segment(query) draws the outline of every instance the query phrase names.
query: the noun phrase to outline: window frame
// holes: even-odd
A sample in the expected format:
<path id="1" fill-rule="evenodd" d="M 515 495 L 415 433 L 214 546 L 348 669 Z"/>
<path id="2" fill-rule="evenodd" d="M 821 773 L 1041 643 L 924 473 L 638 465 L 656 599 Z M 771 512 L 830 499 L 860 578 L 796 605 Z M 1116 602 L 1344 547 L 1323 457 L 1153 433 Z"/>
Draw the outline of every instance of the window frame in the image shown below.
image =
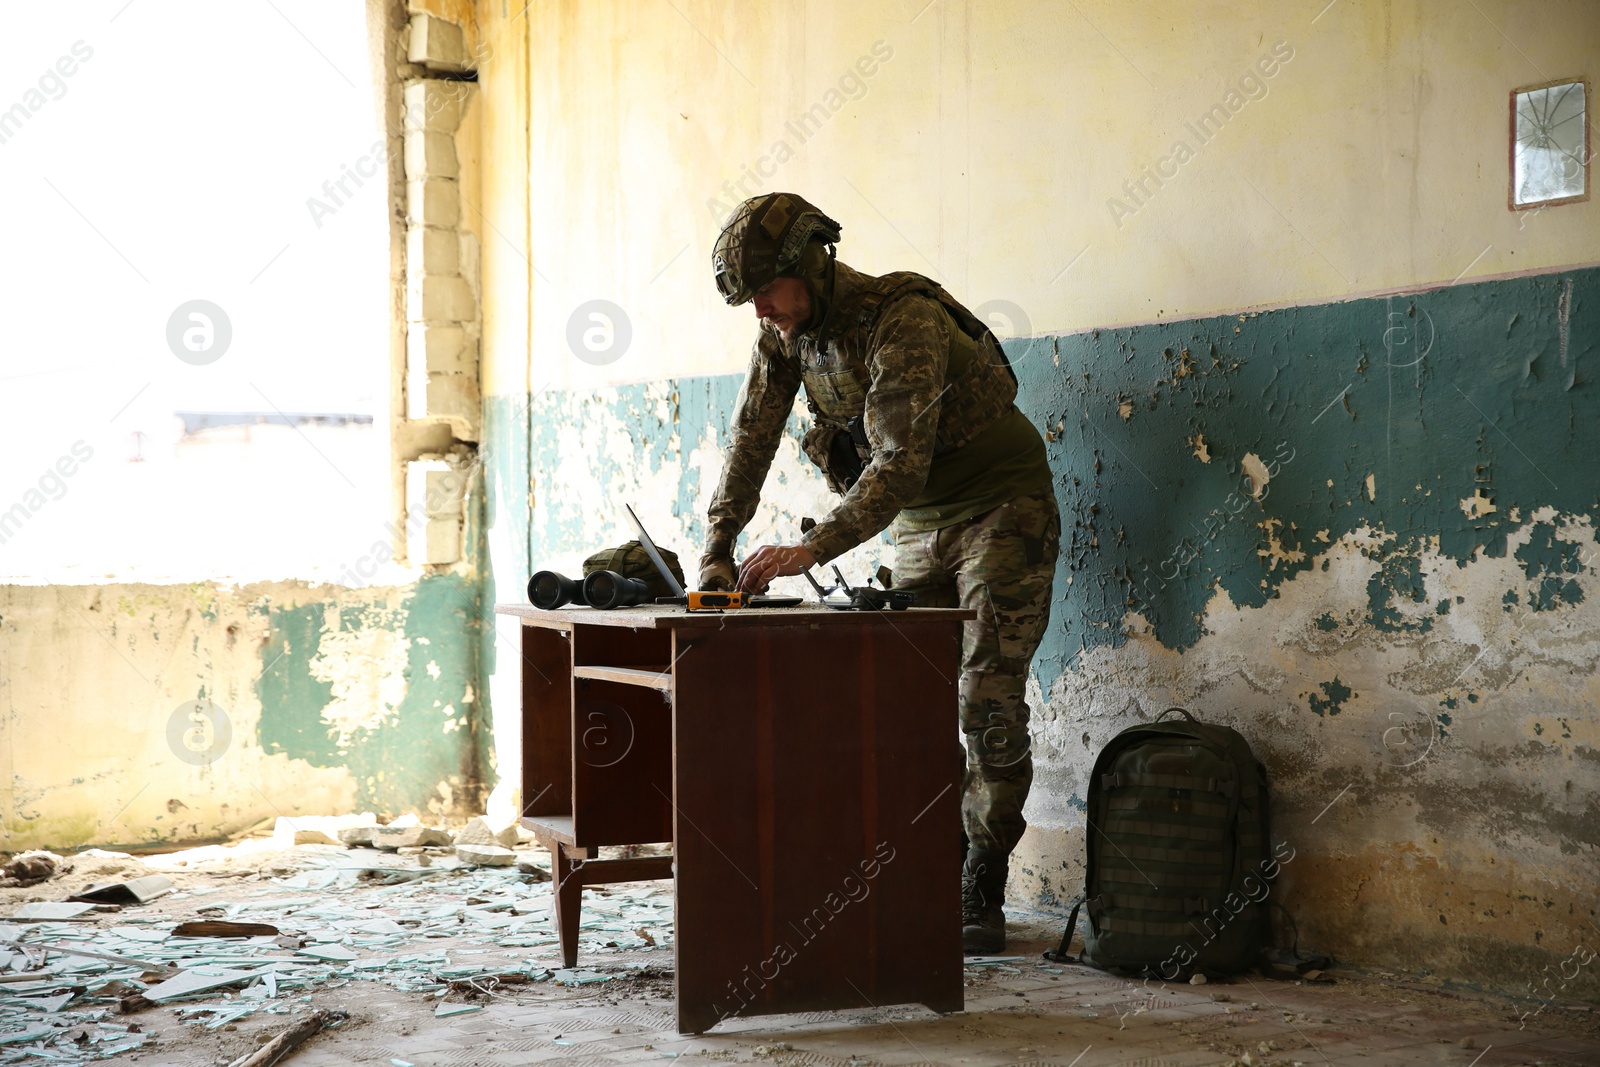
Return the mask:
<path id="1" fill-rule="evenodd" d="M 1587 201 L 1591 198 L 1593 159 L 1589 114 L 1593 98 L 1589 79 L 1583 76 L 1569 76 L 1513 88 L 1509 95 L 1509 119 L 1507 159 L 1507 204 L 1510 211 L 1534 210 Z M 1583 133 L 1584 188 L 1582 193 L 1567 197 L 1518 204 L 1516 197 L 1517 101 L 1518 95 L 1570 84 L 1581 84 L 1584 92 Z"/>

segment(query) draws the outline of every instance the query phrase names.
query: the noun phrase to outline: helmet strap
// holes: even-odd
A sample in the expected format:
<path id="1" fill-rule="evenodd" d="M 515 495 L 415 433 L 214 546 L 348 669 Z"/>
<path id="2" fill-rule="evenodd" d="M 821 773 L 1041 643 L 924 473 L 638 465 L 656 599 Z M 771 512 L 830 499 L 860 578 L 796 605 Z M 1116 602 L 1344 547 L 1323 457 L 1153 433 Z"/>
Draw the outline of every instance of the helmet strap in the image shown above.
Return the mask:
<path id="1" fill-rule="evenodd" d="M 830 241 L 826 246 L 827 257 L 819 277 L 808 276 L 806 280 L 813 304 L 813 320 L 817 326 L 819 340 L 826 336 L 826 329 L 832 309 L 835 289 L 837 258 L 835 245 Z"/>

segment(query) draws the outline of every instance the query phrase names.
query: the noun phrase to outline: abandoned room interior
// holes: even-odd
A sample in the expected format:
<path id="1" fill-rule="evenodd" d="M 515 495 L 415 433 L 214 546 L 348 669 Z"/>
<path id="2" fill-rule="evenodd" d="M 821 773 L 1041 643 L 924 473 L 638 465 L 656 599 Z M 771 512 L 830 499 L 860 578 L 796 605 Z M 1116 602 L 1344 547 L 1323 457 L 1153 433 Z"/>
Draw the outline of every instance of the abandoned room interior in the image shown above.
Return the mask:
<path id="1" fill-rule="evenodd" d="M 781 1066 L 1600 1065 L 1600 208 L 1591 191 L 1600 10 L 1591 0 L 1174 0 L 234 0 L 7 4 L 0 120 L 7 337 L 0 351 L 0 812 L 0 1064 L 327 1065 L 754 1063 Z"/>

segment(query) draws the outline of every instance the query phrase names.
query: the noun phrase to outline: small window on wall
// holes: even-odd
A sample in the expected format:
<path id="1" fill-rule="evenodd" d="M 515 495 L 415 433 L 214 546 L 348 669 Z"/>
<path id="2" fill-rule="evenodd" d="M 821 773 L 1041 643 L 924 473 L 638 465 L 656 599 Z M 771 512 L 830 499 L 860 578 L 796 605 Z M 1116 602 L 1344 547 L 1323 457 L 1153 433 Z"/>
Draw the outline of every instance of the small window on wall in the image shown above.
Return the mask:
<path id="1" fill-rule="evenodd" d="M 1571 79 L 1513 90 L 1511 97 L 1511 205 L 1512 210 L 1584 200 L 1588 197 L 1589 127 L 1586 110 L 1587 92 L 1586 81 Z"/>

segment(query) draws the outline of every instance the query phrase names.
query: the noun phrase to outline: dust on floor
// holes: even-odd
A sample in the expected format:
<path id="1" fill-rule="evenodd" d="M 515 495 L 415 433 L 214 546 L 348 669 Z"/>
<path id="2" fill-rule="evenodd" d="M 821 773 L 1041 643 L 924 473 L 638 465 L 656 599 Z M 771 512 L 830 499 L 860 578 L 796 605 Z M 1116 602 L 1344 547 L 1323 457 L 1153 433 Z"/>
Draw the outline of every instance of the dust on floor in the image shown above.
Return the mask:
<path id="1" fill-rule="evenodd" d="M 348 1013 L 342 1025 L 315 1035 L 280 1061 L 293 1067 L 354 1064 L 489 1066 L 558 1060 L 579 1067 L 668 1061 L 768 1063 L 781 1067 L 860 1067 L 916 1064 L 1188 1067 L 1192 1065 L 1460 1065 L 1464 1067 L 1600 1065 L 1600 1017 L 1584 1004 L 1522 1002 L 1473 991 L 1414 985 L 1336 969 L 1331 983 L 1272 982 L 1252 977 L 1195 986 L 1126 981 L 1086 967 L 1050 964 L 1040 954 L 1058 939 L 1060 916 L 1012 911 L 1010 958 L 966 970 L 966 1012 L 944 1016 L 913 1006 L 727 1020 L 706 1034 L 686 1038 L 674 1029 L 671 883 L 645 882 L 585 889 L 578 968 L 562 968 L 549 915 L 548 857 L 536 848 L 518 851 L 519 867 L 473 867 L 425 849 L 406 854 L 320 845 L 275 849 L 258 842 L 154 859 L 175 889 L 146 904 L 88 913 L 78 922 L 32 922 L 14 915 L 28 901 L 59 901 L 88 884 L 153 873 L 141 860 L 102 852 L 76 857 L 73 871 L 30 888 L 0 890 L 0 938 L 99 953 L 133 963 L 51 953 L 39 982 L 28 977 L 38 958 L 0 948 L 0 1063 L 91 1062 L 210 1067 L 233 1063 L 317 1008 Z M 244 975 L 227 984 L 146 1007 L 136 997 L 162 973 L 200 974 L 209 969 Z M 174 937 L 175 924 L 202 919 L 270 924 L 281 933 L 240 939 Z"/>

